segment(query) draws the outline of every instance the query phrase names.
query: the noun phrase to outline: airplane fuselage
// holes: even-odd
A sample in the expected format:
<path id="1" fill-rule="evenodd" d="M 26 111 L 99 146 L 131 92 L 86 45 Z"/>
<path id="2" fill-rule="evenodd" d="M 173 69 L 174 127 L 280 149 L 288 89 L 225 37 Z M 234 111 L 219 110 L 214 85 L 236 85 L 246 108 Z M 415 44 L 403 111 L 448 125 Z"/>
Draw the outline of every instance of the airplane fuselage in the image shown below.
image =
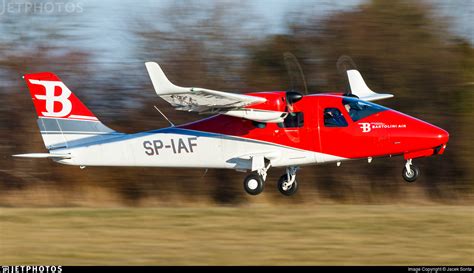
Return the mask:
<path id="1" fill-rule="evenodd" d="M 60 163 L 85 166 L 127 166 L 160 167 L 217 168 L 228 168 L 242 170 L 252 169 L 252 157 L 260 155 L 271 161 L 272 167 L 294 166 L 342 161 L 345 160 L 404 154 L 406 158 L 431 155 L 443 152 L 448 138 L 447 132 L 433 125 L 393 110 L 382 107 L 367 110 L 366 117 L 351 116 L 344 103 L 354 103 L 358 100 L 334 95 L 314 95 L 306 96 L 294 105 L 293 112 L 295 119 L 287 123 L 261 123 L 225 115 L 218 115 L 188 124 L 135 134 L 114 134 L 109 137 L 102 136 L 98 141 L 50 151 L 52 153 L 71 154 L 71 159 L 57 159 Z M 328 111 L 339 112 L 344 123 L 334 124 L 329 122 L 326 115 Z M 272 92 L 268 93 L 255 93 L 256 96 L 273 97 L 284 96 L 284 92 Z"/>

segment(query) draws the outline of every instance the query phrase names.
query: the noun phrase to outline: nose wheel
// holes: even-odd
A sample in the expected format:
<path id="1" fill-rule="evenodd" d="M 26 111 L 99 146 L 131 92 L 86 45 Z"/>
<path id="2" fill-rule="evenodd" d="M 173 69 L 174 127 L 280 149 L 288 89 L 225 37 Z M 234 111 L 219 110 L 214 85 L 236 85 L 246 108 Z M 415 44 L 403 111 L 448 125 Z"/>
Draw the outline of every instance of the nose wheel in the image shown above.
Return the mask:
<path id="1" fill-rule="evenodd" d="M 283 195 L 290 196 L 297 192 L 298 186 L 296 179 L 296 172 L 298 169 L 298 167 L 289 167 L 286 174 L 282 175 L 278 181 L 277 185 L 278 189 Z"/>
<path id="2" fill-rule="evenodd" d="M 409 159 L 405 165 L 404 169 L 403 170 L 402 175 L 405 181 L 411 183 L 417 180 L 421 173 L 419 168 L 416 166 L 412 164 L 412 159 Z"/>

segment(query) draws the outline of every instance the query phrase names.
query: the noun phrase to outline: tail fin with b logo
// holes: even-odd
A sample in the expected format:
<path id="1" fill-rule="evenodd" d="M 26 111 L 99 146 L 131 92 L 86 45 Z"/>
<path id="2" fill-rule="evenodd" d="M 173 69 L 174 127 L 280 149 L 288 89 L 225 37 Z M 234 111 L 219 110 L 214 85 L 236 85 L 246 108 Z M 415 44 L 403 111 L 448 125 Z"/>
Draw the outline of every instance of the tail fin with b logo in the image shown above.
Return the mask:
<path id="1" fill-rule="evenodd" d="M 31 95 L 38 117 L 38 123 L 46 148 L 51 150 L 52 149 L 69 147 L 85 143 L 91 141 L 95 141 L 106 136 L 117 133 L 100 122 L 97 118 L 69 89 L 55 74 L 48 72 L 41 72 L 43 73 L 27 74 L 24 78 L 30 91 Z"/>

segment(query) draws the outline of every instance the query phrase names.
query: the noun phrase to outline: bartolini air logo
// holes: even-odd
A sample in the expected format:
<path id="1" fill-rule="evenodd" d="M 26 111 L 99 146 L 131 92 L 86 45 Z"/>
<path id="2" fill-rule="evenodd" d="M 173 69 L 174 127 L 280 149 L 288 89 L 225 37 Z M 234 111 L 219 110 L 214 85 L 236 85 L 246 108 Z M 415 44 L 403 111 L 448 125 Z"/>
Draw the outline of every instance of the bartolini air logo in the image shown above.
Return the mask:
<path id="1" fill-rule="evenodd" d="M 386 124 L 382 122 L 369 122 L 371 123 L 366 122 L 368 123 L 358 123 L 363 133 L 367 133 L 370 132 L 375 129 L 382 129 L 380 128 L 388 129 L 401 128 L 405 128 L 408 126 L 405 124 Z"/>
<path id="2" fill-rule="evenodd" d="M 49 117 L 64 117 L 70 114 L 72 107 L 72 102 L 68 99 L 72 93 L 64 84 L 63 82 L 57 81 L 30 80 L 30 83 L 37 85 L 42 85 L 45 89 L 45 95 L 34 95 L 38 99 L 46 101 L 46 112 L 42 112 L 42 115 Z M 60 111 L 56 112 L 54 108 L 55 103 L 60 103 L 62 106 Z M 60 94 L 56 96 L 55 94 L 55 90 L 59 90 Z"/>

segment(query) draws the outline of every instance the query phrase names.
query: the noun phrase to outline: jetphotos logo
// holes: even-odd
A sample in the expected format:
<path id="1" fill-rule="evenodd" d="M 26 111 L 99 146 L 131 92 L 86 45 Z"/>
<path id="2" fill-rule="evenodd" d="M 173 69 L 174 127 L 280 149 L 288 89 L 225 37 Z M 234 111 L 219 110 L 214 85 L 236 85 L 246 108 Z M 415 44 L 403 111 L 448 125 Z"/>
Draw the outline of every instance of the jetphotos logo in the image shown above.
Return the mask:
<path id="1" fill-rule="evenodd" d="M 28 14 L 26 15 L 35 14 L 64 14 L 79 13 L 83 13 L 84 9 L 83 3 L 79 1 L 61 0 L 46 0 L 42 1 L 32 0 L 0 0 L 0 15 L 9 14 L 15 15 L 16 14 Z"/>
<path id="2" fill-rule="evenodd" d="M 388 129 L 401 128 L 405 128 L 408 126 L 405 124 L 386 124 L 382 122 L 372 122 L 370 123 L 358 123 L 363 133 L 367 133 L 370 132 L 375 129 Z"/>
<path id="3" fill-rule="evenodd" d="M 45 89 L 45 95 L 35 95 L 35 98 L 46 101 L 46 112 L 42 112 L 42 115 L 49 117 L 64 117 L 70 114 L 72 109 L 72 104 L 69 98 L 72 93 L 64 84 L 63 82 L 57 81 L 48 81 L 34 80 L 30 80 L 30 83 L 37 85 L 42 85 Z M 63 107 L 56 107 L 60 109 L 57 113 L 55 110 L 55 103 L 59 103 Z M 55 95 L 55 90 L 61 92 L 57 95 Z"/>
<path id="4" fill-rule="evenodd" d="M 0 267 L 2 269 L 1 273 L 61 273 L 62 271 L 62 266 L 60 265 L 50 265 L 52 266 L 47 265 L 43 266 L 18 265 L 12 266 L 4 265 Z"/>

